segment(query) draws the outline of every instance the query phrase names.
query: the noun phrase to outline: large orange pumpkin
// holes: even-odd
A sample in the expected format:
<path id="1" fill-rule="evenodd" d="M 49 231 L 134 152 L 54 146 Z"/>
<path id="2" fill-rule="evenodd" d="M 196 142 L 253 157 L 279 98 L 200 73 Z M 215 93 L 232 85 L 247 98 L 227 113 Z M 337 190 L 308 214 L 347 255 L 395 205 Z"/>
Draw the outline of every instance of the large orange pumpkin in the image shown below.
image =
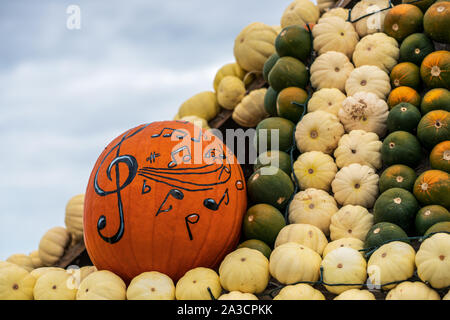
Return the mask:
<path id="1" fill-rule="evenodd" d="M 237 244 L 247 203 L 245 181 L 241 168 L 234 155 L 217 137 L 186 121 L 166 121 L 142 125 L 126 132 L 115 139 L 107 146 L 98 159 L 91 174 L 86 192 L 84 218 L 85 242 L 90 258 L 98 269 L 112 271 L 127 281 L 145 271 L 158 271 L 168 275 L 175 281 L 191 269 L 197 267 L 215 267 Z"/>

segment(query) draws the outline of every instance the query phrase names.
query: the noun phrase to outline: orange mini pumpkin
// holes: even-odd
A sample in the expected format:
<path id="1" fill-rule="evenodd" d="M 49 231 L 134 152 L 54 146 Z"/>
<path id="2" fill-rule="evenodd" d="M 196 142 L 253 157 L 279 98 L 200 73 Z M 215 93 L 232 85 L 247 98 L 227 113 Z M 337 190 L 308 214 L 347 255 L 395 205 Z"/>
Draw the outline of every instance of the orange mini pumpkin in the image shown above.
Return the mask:
<path id="1" fill-rule="evenodd" d="M 91 174 L 86 192 L 84 216 L 85 244 L 91 260 L 99 270 L 110 270 L 127 281 L 145 271 L 158 271 L 166 274 L 176 281 L 187 271 L 196 267 L 215 267 L 238 243 L 242 221 L 246 208 L 246 192 L 245 181 L 241 168 L 234 155 L 216 136 L 185 121 L 166 121 L 142 125 L 126 132 L 115 139 L 107 146 L 98 159 Z"/>

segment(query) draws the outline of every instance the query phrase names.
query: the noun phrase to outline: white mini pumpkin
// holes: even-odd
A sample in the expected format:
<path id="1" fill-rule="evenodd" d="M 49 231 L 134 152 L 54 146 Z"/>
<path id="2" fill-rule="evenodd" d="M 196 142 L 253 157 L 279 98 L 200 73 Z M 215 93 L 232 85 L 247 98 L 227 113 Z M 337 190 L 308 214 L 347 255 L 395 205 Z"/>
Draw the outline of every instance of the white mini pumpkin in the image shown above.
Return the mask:
<path id="1" fill-rule="evenodd" d="M 78 287 L 74 285 L 74 282 L 71 274 L 62 269 L 63 270 L 52 270 L 47 272 L 37 279 L 35 284 L 33 293 L 35 300 L 75 300 L 77 292 Z"/>
<path id="2" fill-rule="evenodd" d="M 382 99 L 377 97 L 374 93 L 368 92 L 359 92 L 346 98 L 342 103 L 342 107 L 339 111 L 338 116 L 347 133 L 353 130 L 363 130 L 367 132 L 375 132 L 379 137 L 383 137 L 386 133 L 387 127 L 387 118 L 389 114 L 389 108 L 386 102 Z"/>
<path id="3" fill-rule="evenodd" d="M 336 8 L 331 8 L 327 11 L 323 13 L 319 20 L 325 18 L 332 17 L 334 16 L 339 17 L 345 20 L 347 20 L 349 16 L 349 9 L 344 8 L 340 7 L 334 7 Z"/>
<path id="4" fill-rule="evenodd" d="M 233 111 L 232 117 L 235 122 L 240 125 L 244 127 L 255 127 L 258 123 L 264 119 L 269 116 L 264 107 L 264 100 L 267 90 L 265 87 L 260 89 L 254 90 L 244 97 L 240 103 L 236 107 Z"/>
<path id="5" fill-rule="evenodd" d="M 265 61 L 275 52 L 274 42 L 278 34 L 275 29 L 270 26 L 260 22 L 254 22 L 244 28 L 236 38 L 234 46 L 234 55 L 237 62 L 244 70 L 249 71 L 262 72 Z"/>
<path id="6" fill-rule="evenodd" d="M 383 33 L 373 33 L 375 34 L 368 35 L 361 39 L 355 48 L 353 55 L 353 61 L 356 68 L 364 65 L 373 65 L 388 73 L 397 63 L 399 56 L 399 49 L 397 41 L 394 38 L 390 37 Z"/>
<path id="7" fill-rule="evenodd" d="M 332 10 L 331 8 L 335 5 L 337 1 L 333 0 L 317 0 L 317 5 L 321 13 L 323 13 L 322 16 L 326 14 L 328 12 Z"/>
<path id="8" fill-rule="evenodd" d="M 41 260 L 40 259 L 38 250 L 37 250 L 30 252 L 29 256 L 31 259 L 33 265 L 33 269 L 39 268 L 44 266 Z"/>
<path id="9" fill-rule="evenodd" d="M 347 80 L 354 67 L 347 56 L 341 52 L 331 51 L 327 51 L 314 60 L 311 66 L 310 71 L 311 76 L 310 78 L 311 84 L 315 89 L 330 88 L 337 88 L 344 93 L 346 80 Z"/>
<path id="10" fill-rule="evenodd" d="M 294 242 L 306 246 L 311 249 L 315 251 L 320 255 L 322 255 L 324 249 L 328 243 L 327 238 L 321 230 L 315 226 L 308 224 L 289 224 L 281 229 L 276 239 L 275 244 L 275 248 L 283 244 L 290 242 Z"/>
<path id="11" fill-rule="evenodd" d="M 0 267 L 0 300 L 33 300 L 33 291 L 36 280 L 27 270 L 14 264 L 3 263 L 3 267 Z"/>
<path id="12" fill-rule="evenodd" d="M 308 23 L 316 23 L 319 18 L 320 14 L 319 8 L 311 1 L 307 0 L 295 0 L 286 8 L 281 18 L 281 27 L 284 28 L 288 26 L 295 25 L 304 25 Z"/>
<path id="13" fill-rule="evenodd" d="M 267 286 L 269 281 L 269 262 L 265 256 L 258 250 L 246 248 L 239 248 L 226 256 L 222 262 L 219 268 L 220 282 L 226 291 L 239 291 L 245 293 L 250 293 L 257 294 L 263 292 Z"/>
<path id="14" fill-rule="evenodd" d="M 312 31 L 314 40 L 313 43 L 314 50 L 320 54 L 330 51 L 335 51 L 343 53 L 349 58 L 351 58 L 356 45 L 359 41 L 359 37 L 352 24 L 337 16 L 333 16 L 331 17 L 323 18 L 315 25 Z"/>
<path id="15" fill-rule="evenodd" d="M 156 271 L 142 273 L 134 278 L 132 280 L 127 289 L 127 300 L 175 300 L 175 286 L 171 278 L 164 274 Z"/>
<path id="16" fill-rule="evenodd" d="M 384 9 L 389 8 L 389 0 L 361 0 L 355 4 L 351 12 L 351 19 L 355 28 L 361 38 L 366 35 L 384 31 L 384 19 L 388 11 L 389 10 L 381 10 Z M 368 17 L 363 18 L 361 17 L 368 15 Z"/>
<path id="17" fill-rule="evenodd" d="M 220 300 L 259 300 L 258 297 L 253 294 L 249 293 L 243 293 L 239 291 L 233 291 L 225 294 L 223 294 L 217 299 Z"/>
<path id="18" fill-rule="evenodd" d="M 328 291 L 336 294 L 340 294 L 345 291 L 351 289 L 360 289 L 366 280 L 366 261 L 358 251 L 347 247 L 342 247 L 328 253 L 324 258 L 322 262 L 323 274 L 323 280 L 325 284 L 325 287 Z M 331 286 L 326 284 L 343 284 L 338 286 Z M 351 285 L 344 285 L 346 284 L 353 284 Z"/>
<path id="19" fill-rule="evenodd" d="M 100 271 L 94 272 L 87 276 L 81 283 L 78 289 L 76 299 L 79 300 L 126 300 L 126 285 L 124 281 L 118 276 L 111 272 L 106 270 L 102 270 Z"/>
<path id="20" fill-rule="evenodd" d="M 322 257 L 324 257 L 329 253 L 332 251 L 342 247 L 346 247 L 354 249 L 361 253 L 363 255 L 364 255 L 364 251 L 360 251 L 364 248 L 364 243 L 363 241 L 356 238 L 340 238 L 342 239 L 335 240 L 328 243 L 324 250 L 322 254 Z"/>
<path id="21" fill-rule="evenodd" d="M 63 227 L 54 227 L 45 233 L 41 239 L 39 245 L 39 256 L 44 266 L 52 266 L 57 263 L 64 254 L 71 241 L 71 236 L 67 229 Z"/>
<path id="22" fill-rule="evenodd" d="M 367 132 L 363 130 L 353 130 L 348 134 L 343 135 L 340 140 L 337 148 L 334 153 L 334 157 L 336 158 L 336 163 L 339 168 L 344 167 L 353 163 L 357 163 L 369 166 L 375 169 L 380 169 L 382 165 L 381 152 L 382 143 L 379 139 L 378 135 L 372 132 Z"/>
<path id="23" fill-rule="evenodd" d="M 337 116 L 338 112 L 341 108 L 342 104 L 346 97 L 341 91 L 335 88 L 325 88 L 314 92 L 309 101 L 308 102 L 308 112 L 312 112 L 320 110 L 331 113 Z"/>
<path id="24" fill-rule="evenodd" d="M 219 277 L 215 271 L 211 269 L 202 267 L 197 267 L 186 272 L 184 276 L 178 280 L 175 291 L 176 299 L 179 300 L 212 300 L 211 293 L 216 298 L 221 295 L 222 289 Z M 212 291 L 210 292 L 208 291 L 208 287 Z"/>
<path id="25" fill-rule="evenodd" d="M 318 290 L 313 288 L 310 284 L 302 284 L 290 285 L 286 286 L 282 289 L 280 291 L 277 296 L 275 296 L 273 300 L 326 300 L 323 294 Z"/>
<path id="26" fill-rule="evenodd" d="M 350 290 L 345 291 L 334 298 L 334 300 L 376 300 L 374 294 L 367 290 L 354 289 L 350 289 Z"/>
<path id="27" fill-rule="evenodd" d="M 386 297 L 386 300 L 440 300 L 439 294 L 434 290 L 430 288 L 422 282 L 416 281 L 414 282 L 408 281 L 401 283 L 393 289 L 389 291 Z"/>
<path id="28" fill-rule="evenodd" d="M 34 268 L 33 262 L 31 257 L 29 255 L 21 254 L 12 254 L 6 261 L 17 265 L 23 268 L 29 272 L 33 270 Z"/>
<path id="29" fill-rule="evenodd" d="M 415 262 L 417 266 L 417 272 L 421 280 L 429 283 L 434 288 L 439 289 L 450 286 L 450 234 L 442 233 L 437 233 L 424 241 L 421 245 L 415 258 Z"/>
<path id="30" fill-rule="evenodd" d="M 351 96 L 359 92 L 371 92 L 377 95 L 377 97 L 381 99 L 385 99 L 390 92 L 391 88 L 389 75 L 378 67 L 376 66 L 365 65 L 360 67 L 356 68 L 351 72 L 349 77 L 346 82 L 345 87 L 346 92 L 347 96 Z"/>
<path id="31" fill-rule="evenodd" d="M 332 183 L 332 191 L 337 202 L 342 205 L 359 205 L 368 208 L 372 208 L 379 191 L 378 186 L 379 177 L 372 168 L 364 165 L 356 164 L 356 163 L 342 168 L 336 175 Z"/>
<path id="32" fill-rule="evenodd" d="M 372 254 L 368 262 L 368 274 L 372 284 L 383 287 L 382 289 L 393 289 L 397 284 L 384 285 L 393 282 L 406 280 L 413 276 L 415 268 L 414 262 L 415 256 L 415 251 L 410 245 L 404 242 L 394 241 L 383 245 Z"/>
<path id="33" fill-rule="evenodd" d="M 337 172 L 337 167 L 332 157 L 329 155 L 319 151 L 309 151 L 311 152 L 306 152 L 300 155 L 293 165 L 294 173 L 299 183 L 301 190 L 312 188 L 328 191 L 330 190 L 331 183 Z"/>
<path id="34" fill-rule="evenodd" d="M 320 151 L 331 155 L 336 148 L 339 140 L 344 133 L 344 128 L 335 115 L 321 110 L 318 110 L 305 115 L 296 127 L 295 136 L 297 147 L 301 153 L 312 151 Z"/>
<path id="35" fill-rule="evenodd" d="M 335 199 L 325 191 L 311 188 L 296 194 L 289 205 L 289 219 L 290 223 L 309 224 L 318 227 L 325 235 L 329 235 L 329 227 L 332 215 L 336 213 L 338 209 Z"/>
<path id="36" fill-rule="evenodd" d="M 353 237 L 364 241 L 366 237 L 367 233 L 373 225 L 373 215 L 369 213 L 367 209 L 361 206 L 347 205 L 341 208 L 331 217 L 330 232 L 330 238 L 333 240 L 337 240 L 342 238 L 346 238 Z"/>
<path id="37" fill-rule="evenodd" d="M 288 242 L 277 247 L 273 250 L 270 256 L 270 262 L 269 266 L 271 275 L 278 281 L 283 284 L 292 284 L 301 281 L 316 281 L 319 279 L 320 269 L 320 265 L 322 260 L 319 254 L 313 250 L 307 247 L 294 242 Z"/>
<path id="38" fill-rule="evenodd" d="M 65 210 L 65 224 L 68 232 L 72 235 L 72 239 L 76 242 L 80 242 L 83 238 L 83 224 L 84 206 L 84 202 L 85 194 L 80 194 L 73 197 L 67 202 Z"/>

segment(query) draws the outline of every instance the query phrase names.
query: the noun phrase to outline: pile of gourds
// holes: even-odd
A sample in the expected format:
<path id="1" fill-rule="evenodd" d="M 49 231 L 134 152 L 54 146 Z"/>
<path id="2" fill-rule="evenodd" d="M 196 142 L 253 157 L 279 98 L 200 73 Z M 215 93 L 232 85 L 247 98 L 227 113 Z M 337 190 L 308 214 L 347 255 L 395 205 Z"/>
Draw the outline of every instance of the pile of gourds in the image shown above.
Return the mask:
<path id="1" fill-rule="evenodd" d="M 450 204 L 448 196 L 450 189 L 450 93 L 450 52 L 435 49 L 435 42 L 449 45 L 450 2 L 423 0 L 391 7 L 389 0 L 361 0 L 352 9 L 334 8 L 334 0 L 319 1 L 317 6 L 308 0 L 294 0 L 283 13 L 280 26 L 251 23 L 237 36 L 234 47 L 235 62 L 223 66 L 217 73 L 213 82 L 214 91 L 202 92 L 182 103 L 175 118 L 190 121 L 206 128 L 222 109 L 232 110 L 232 119 L 242 127 L 256 128 L 255 146 L 259 155 L 247 184 L 250 204 L 243 222 L 243 242 L 222 261 L 218 269 L 198 268 L 189 271 L 176 283 L 166 275 L 155 271 L 146 272 L 134 278 L 128 286 L 115 274 L 89 267 L 76 271 L 53 268 L 68 247 L 82 239 L 82 195 L 70 200 L 66 212 L 66 227 L 53 228 L 41 240 L 39 250 L 29 255 L 15 255 L 0 264 L 0 299 L 217 299 L 251 300 L 274 296 L 268 292 L 270 279 L 277 284 L 274 299 L 297 299 L 324 300 L 325 296 L 314 284 L 322 284 L 335 299 L 375 300 L 374 294 L 365 288 L 364 283 L 380 284 L 389 299 L 450 299 Z M 278 129 L 278 147 L 270 150 L 272 135 L 267 136 L 269 151 L 261 144 L 263 130 Z M 257 75 L 262 75 L 269 87 L 250 91 L 248 86 Z M 407 236 L 425 236 L 416 253 Z"/>

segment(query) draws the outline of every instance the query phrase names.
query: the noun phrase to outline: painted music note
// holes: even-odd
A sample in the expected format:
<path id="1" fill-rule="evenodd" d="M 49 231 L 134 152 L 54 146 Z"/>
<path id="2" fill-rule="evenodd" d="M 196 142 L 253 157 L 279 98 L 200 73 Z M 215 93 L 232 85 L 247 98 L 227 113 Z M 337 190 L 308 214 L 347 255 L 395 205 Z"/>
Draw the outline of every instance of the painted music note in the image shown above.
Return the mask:
<path id="1" fill-rule="evenodd" d="M 225 205 L 228 205 L 229 201 L 229 196 L 228 189 L 226 189 L 221 199 L 218 204 L 214 199 L 209 198 L 204 200 L 204 206 L 209 209 L 215 211 L 217 211 L 224 200 L 225 200 Z"/>
<path id="2" fill-rule="evenodd" d="M 167 194 L 164 199 L 157 212 L 156 215 L 157 216 L 161 213 L 168 212 L 172 210 L 173 209 L 172 205 L 168 205 L 170 206 L 166 209 L 163 209 L 164 206 L 169 198 L 170 197 L 172 197 L 176 199 L 177 200 L 182 200 L 184 197 L 184 193 L 181 191 L 177 189 L 171 189 Z"/>
<path id="3" fill-rule="evenodd" d="M 161 134 L 163 138 L 171 138 L 174 133 L 178 133 L 179 134 L 175 136 L 177 137 L 175 138 L 182 139 L 188 134 L 186 131 L 178 129 L 170 128 L 168 128 L 166 127 L 162 129 L 159 134 L 155 134 L 150 137 L 154 138 L 157 138 L 161 136 Z M 169 133 L 162 134 L 166 131 L 169 131 Z"/>
<path id="4" fill-rule="evenodd" d="M 181 158 L 182 162 L 189 162 L 191 159 L 191 152 L 189 147 L 188 146 L 184 146 L 182 147 L 181 147 L 172 152 L 171 155 L 172 161 L 168 164 L 168 168 L 172 168 L 178 165 L 179 163 L 176 158 L 180 152 L 183 152 L 183 154 Z M 187 154 L 185 154 L 184 150 L 187 150 Z"/>
<path id="5" fill-rule="evenodd" d="M 200 215 L 193 213 L 194 214 L 189 214 L 189 215 L 185 217 L 185 222 L 189 237 L 191 241 L 193 240 L 192 231 L 191 233 L 190 225 L 192 225 L 198 223 L 199 219 L 200 219 Z"/>
<path id="6" fill-rule="evenodd" d="M 150 192 L 151 191 L 151 187 L 146 184 L 147 180 L 144 179 L 143 183 L 142 192 L 141 194 L 146 194 Z"/>
<path id="7" fill-rule="evenodd" d="M 102 234 L 102 230 L 106 228 L 107 224 L 106 216 L 101 215 L 97 222 L 97 230 L 100 237 L 106 242 L 113 244 L 119 241 L 122 237 L 124 233 L 124 214 L 121 191 L 133 181 L 137 173 L 138 167 L 138 163 L 134 156 L 130 155 L 124 155 L 120 156 L 120 148 L 123 142 L 143 131 L 148 125 L 148 124 L 134 130 L 130 130 L 125 134 L 123 136 L 119 142 L 113 146 L 109 152 L 104 156 L 96 172 L 94 180 L 94 189 L 97 194 L 102 197 L 116 194 L 118 202 L 119 224 L 119 228 L 113 236 L 107 237 Z M 114 181 L 111 176 L 112 169 L 114 166 L 116 178 L 115 181 L 116 185 L 116 189 L 108 191 L 106 191 L 98 184 L 98 176 L 101 168 L 102 168 L 105 161 L 114 150 L 116 150 L 116 156 L 107 167 L 106 172 L 107 177 L 110 181 Z M 128 169 L 128 176 L 121 186 L 120 182 L 120 162 L 126 165 Z"/>

